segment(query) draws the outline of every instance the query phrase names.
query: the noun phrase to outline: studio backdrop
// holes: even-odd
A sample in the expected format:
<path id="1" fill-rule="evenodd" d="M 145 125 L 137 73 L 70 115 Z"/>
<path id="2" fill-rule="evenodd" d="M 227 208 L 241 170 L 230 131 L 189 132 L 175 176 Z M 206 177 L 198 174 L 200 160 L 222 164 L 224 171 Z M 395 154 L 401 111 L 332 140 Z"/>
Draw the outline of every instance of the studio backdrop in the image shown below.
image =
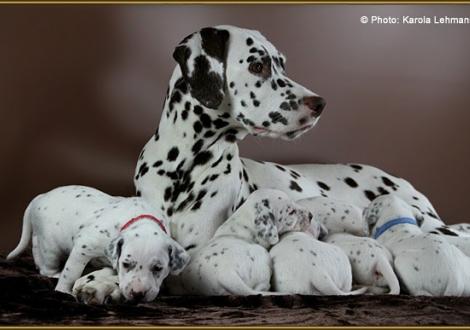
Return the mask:
<path id="1" fill-rule="evenodd" d="M 241 145 L 241 156 L 285 164 L 312 162 L 328 163 L 349 162 L 372 164 L 407 180 L 428 196 L 442 218 L 449 223 L 470 220 L 467 210 L 470 160 L 469 144 L 470 136 L 470 24 L 414 24 L 372 23 L 372 17 L 470 16 L 470 6 L 426 5 L 92 5 L 27 5 L 1 5 L 0 10 L 0 177 L 2 217 L 0 224 L 0 252 L 3 256 L 19 239 L 24 209 L 34 196 L 60 185 L 76 184 L 89 185 L 114 195 L 130 195 L 134 193 L 133 182 L 134 168 L 141 148 L 157 128 L 169 77 L 175 65 L 171 55 L 175 46 L 187 35 L 206 26 L 229 24 L 259 30 L 287 56 L 287 71 L 290 77 L 324 97 L 328 103 L 317 126 L 297 140 L 290 142 L 249 137 Z"/>

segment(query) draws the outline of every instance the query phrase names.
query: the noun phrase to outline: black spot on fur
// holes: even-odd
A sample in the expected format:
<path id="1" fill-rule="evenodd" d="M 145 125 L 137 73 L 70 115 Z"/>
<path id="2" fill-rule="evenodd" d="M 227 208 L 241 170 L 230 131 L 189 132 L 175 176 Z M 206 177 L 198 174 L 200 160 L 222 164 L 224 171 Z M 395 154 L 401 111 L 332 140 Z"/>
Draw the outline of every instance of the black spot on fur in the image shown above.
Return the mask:
<path id="1" fill-rule="evenodd" d="M 211 168 L 215 168 L 223 159 L 223 155 L 221 156 L 220 157 L 220 158 L 215 161 L 211 166 Z"/>
<path id="2" fill-rule="evenodd" d="M 438 231 L 445 235 L 452 236 L 457 236 L 459 235 L 454 232 L 444 227 L 439 227 L 441 228 L 436 228 Z"/>
<path id="3" fill-rule="evenodd" d="M 318 186 L 322 189 L 328 191 L 330 190 L 330 188 L 327 184 L 323 183 L 325 182 L 317 181 Z"/>
<path id="4" fill-rule="evenodd" d="M 391 187 L 394 191 L 399 186 L 388 178 L 386 177 L 382 177 L 382 180 L 385 185 Z"/>
<path id="5" fill-rule="evenodd" d="M 177 147 L 172 147 L 168 153 L 167 158 L 168 161 L 172 161 L 176 160 L 179 154 L 179 151 Z"/>
<path id="6" fill-rule="evenodd" d="M 209 115 L 203 113 L 202 115 L 201 113 L 200 119 L 203 126 L 203 127 L 208 128 L 212 127 L 211 126 L 211 119 Z"/>
<path id="7" fill-rule="evenodd" d="M 201 139 L 200 139 L 193 145 L 192 150 L 193 154 L 195 154 L 199 153 L 204 143 L 205 142 Z"/>
<path id="8" fill-rule="evenodd" d="M 271 112 L 270 111 L 269 116 L 271 119 L 272 123 L 277 123 L 279 122 L 285 125 L 288 125 L 288 123 L 287 119 L 278 112 Z"/>
<path id="9" fill-rule="evenodd" d="M 299 191 L 297 192 L 302 192 L 303 190 L 295 181 L 291 181 L 290 183 L 290 187 L 288 187 L 292 190 Z"/>
<path id="10" fill-rule="evenodd" d="M 213 156 L 212 152 L 208 151 L 204 151 L 197 154 L 194 160 L 194 166 L 197 166 L 206 164 Z"/>
<path id="11" fill-rule="evenodd" d="M 199 121 L 195 121 L 197 122 L 194 122 L 193 126 L 194 130 L 196 133 L 200 133 L 201 132 L 203 127 L 201 122 Z"/>
<path id="12" fill-rule="evenodd" d="M 136 176 L 136 179 L 138 179 L 142 177 L 148 172 L 149 168 L 146 162 L 145 162 L 141 164 L 139 168 L 138 173 Z"/>
<path id="13" fill-rule="evenodd" d="M 167 201 L 171 198 L 172 191 L 171 187 L 167 187 L 165 190 L 164 195 L 164 200 Z"/>
<path id="14" fill-rule="evenodd" d="M 281 79 L 277 79 L 277 84 L 282 88 L 286 86 L 285 82 Z"/>
<path id="15" fill-rule="evenodd" d="M 357 182 L 353 179 L 349 177 L 348 177 L 344 179 L 345 183 L 351 187 L 354 188 L 358 187 L 358 186 Z"/>
<path id="16" fill-rule="evenodd" d="M 289 172 L 292 178 L 293 177 L 295 179 L 301 178 L 300 177 L 301 175 L 297 172 L 293 170 L 289 170 Z"/>
<path id="17" fill-rule="evenodd" d="M 191 210 L 197 210 L 201 207 L 202 203 L 201 201 L 197 201 L 192 207 Z"/>
<path id="18" fill-rule="evenodd" d="M 222 128 L 228 125 L 228 122 L 224 121 L 221 119 L 217 119 L 213 122 L 216 129 L 218 129 Z"/>
<path id="19" fill-rule="evenodd" d="M 375 193 L 369 190 L 365 190 L 364 193 L 367 198 L 371 201 L 375 199 L 377 197 Z"/>
<path id="20" fill-rule="evenodd" d="M 243 177 L 246 182 L 250 181 L 249 180 L 248 174 L 247 173 L 245 169 L 243 169 Z"/>
<path id="21" fill-rule="evenodd" d="M 384 195 L 389 194 L 389 190 L 388 192 L 385 188 L 381 187 L 378 187 L 377 189 L 379 194 L 382 195 Z"/>

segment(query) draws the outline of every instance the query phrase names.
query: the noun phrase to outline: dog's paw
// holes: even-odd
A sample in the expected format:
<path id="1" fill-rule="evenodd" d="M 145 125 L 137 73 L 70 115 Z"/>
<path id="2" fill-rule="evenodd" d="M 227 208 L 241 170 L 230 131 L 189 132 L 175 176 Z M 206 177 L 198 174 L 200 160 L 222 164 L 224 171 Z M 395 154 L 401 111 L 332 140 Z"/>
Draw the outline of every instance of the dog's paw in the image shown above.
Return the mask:
<path id="1" fill-rule="evenodd" d="M 72 293 L 78 301 L 87 304 L 109 304 L 121 302 L 121 293 L 118 281 L 118 277 L 111 268 L 105 268 L 91 273 L 90 273 L 78 279 L 73 286 Z"/>

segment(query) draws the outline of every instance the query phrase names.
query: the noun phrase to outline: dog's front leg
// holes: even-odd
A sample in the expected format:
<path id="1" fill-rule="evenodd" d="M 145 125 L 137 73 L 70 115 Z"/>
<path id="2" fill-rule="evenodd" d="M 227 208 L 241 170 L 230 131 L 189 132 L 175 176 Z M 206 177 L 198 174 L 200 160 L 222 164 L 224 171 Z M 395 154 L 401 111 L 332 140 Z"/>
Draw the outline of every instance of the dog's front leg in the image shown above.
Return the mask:
<path id="1" fill-rule="evenodd" d="M 72 292 L 72 287 L 75 282 L 82 274 L 84 269 L 92 257 L 88 252 L 86 244 L 79 244 L 74 246 L 60 275 L 59 280 L 56 286 L 55 290 L 58 291 L 71 294 Z"/>
<path id="2" fill-rule="evenodd" d="M 75 283 L 73 287 L 72 293 L 78 301 L 88 304 L 107 304 L 120 302 L 122 297 L 119 285 L 119 279 L 115 272 L 112 268 L 107 267 L 93 272 L 92 272 L 78 279 Z"/>

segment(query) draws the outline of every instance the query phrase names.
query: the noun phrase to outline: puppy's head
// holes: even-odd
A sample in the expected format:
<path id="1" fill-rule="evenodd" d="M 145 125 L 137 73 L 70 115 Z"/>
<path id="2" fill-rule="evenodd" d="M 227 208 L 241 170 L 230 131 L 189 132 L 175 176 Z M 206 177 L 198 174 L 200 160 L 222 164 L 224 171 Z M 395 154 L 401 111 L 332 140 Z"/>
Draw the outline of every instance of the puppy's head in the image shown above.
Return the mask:
<path id="1" fill-rule="evenodd" d="M 265 246 L 269 246 L 275 244 L 279 241 L 279 236 L 288 231 L 307 231 L 310 226 L 313 215 L 309 210 L 301 206 L 292 200 L 283 191 L 268 189 L 261 189 L 252 193 L 248 199 L 254 201 L 255 215 L 255 226 L 257 233 L 258 244 Z"/>
<path id="2" fill-rule="evenodd" d="M 372 201 L 368 207 L 364 209 L 363 214 L 364 220 L 368 225 L 370 234 L 374 233 L 376 228 L 380 227 L 388 221 L 401 217 L 415 218 L 415 212 L 410 205 L 400 198 L 394 195 L 390 195 L 386 194 L 378 197 Z"/>
<path id="3" fill-rule="evenodd" d="M 173 56 L 178 63 L 185 81 L 189 86 L 191 96 L 196 99 L 206 108 L 206 112 L 213 117 L 220 116 L 218 128 L 230 125 L 250 134 L 285 139 L 295 139 L 316 124 L 326 104 L 323 98 L 288 77 L 285 70 L 286 58 L 276 47 L 257 31 L 230 26 L 218 26 L 211 28 L 205 28 L 186 37 L 174 51 Z M 213 112 L 209 109 L 217 109 L 219 113 Z"/>
<path id="4" fill-rule="evenodd" d="M 119 286 L 126 300 L 137 302 L 141 301 L 146 302 L 153 301 L 157 296 L 163 281 L 169 274 L 176 275 L 180 273 L 188 263 L 190 258 L 188 253 L 175 241 L 165 234 L 160 231 L 146 231 L 135 229 L 131 227 L 123 232 L 109 244 L 106 255 L 110 260 L 113 266 L 117 270 L 119 277 Z"/>

